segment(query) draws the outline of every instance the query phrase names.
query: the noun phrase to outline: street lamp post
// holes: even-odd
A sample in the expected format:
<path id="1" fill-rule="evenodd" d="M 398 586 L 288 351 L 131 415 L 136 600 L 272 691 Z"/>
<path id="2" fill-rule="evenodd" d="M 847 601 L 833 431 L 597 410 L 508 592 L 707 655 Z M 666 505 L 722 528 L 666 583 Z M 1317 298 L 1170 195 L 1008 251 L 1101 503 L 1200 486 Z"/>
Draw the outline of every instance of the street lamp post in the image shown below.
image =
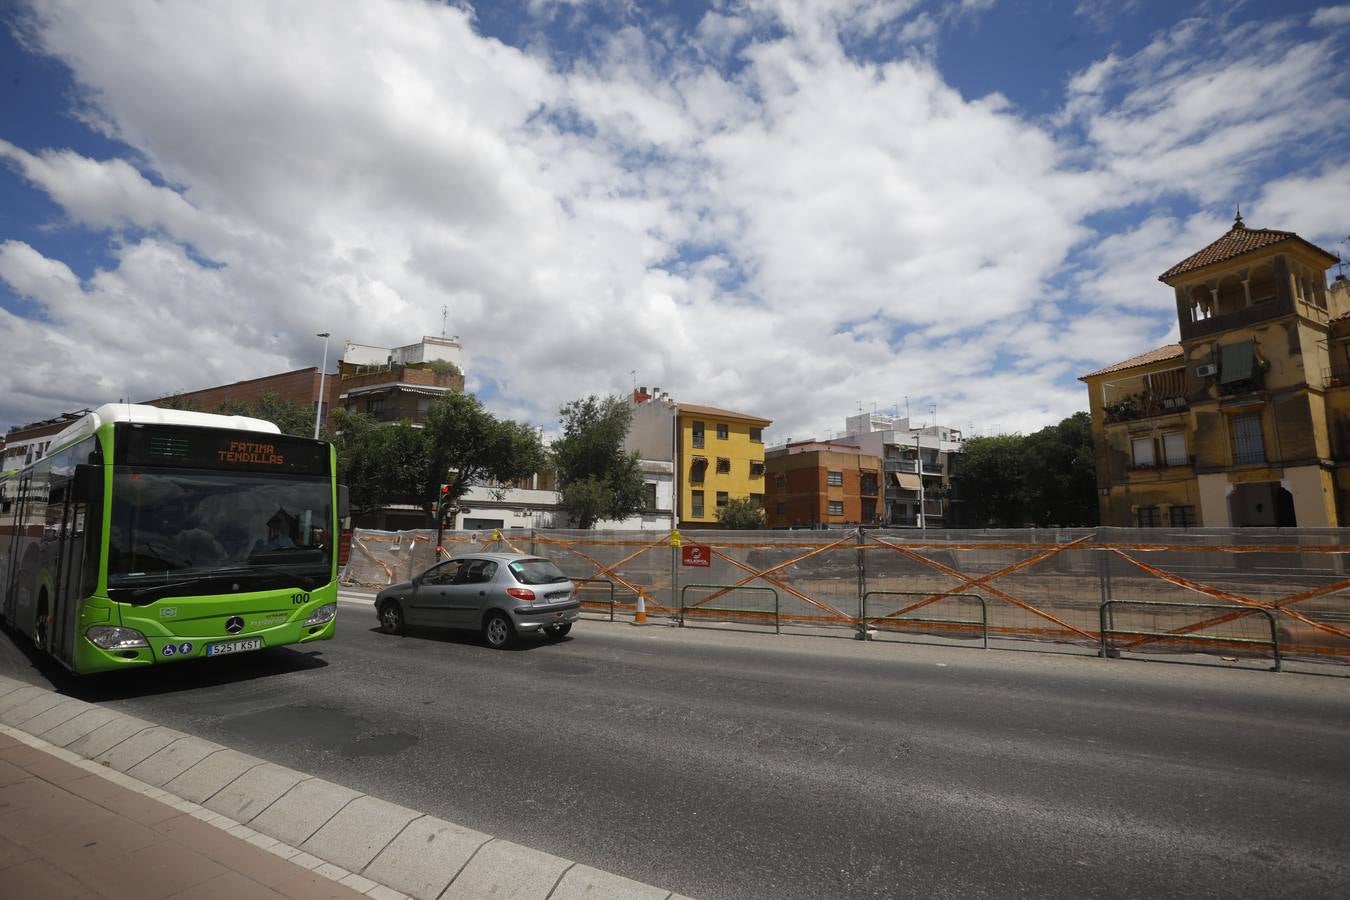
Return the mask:
<path id="1" fill-rule="evenodd" d="M 915 433 L 916 455 L 916 468 L 919 478 L 919 493 L 918 524 L 922 532 L 926 530 L 925 519 L 925 491 L 923 479 L 923 470 L 921 448 L 921 436 Z"/>
<path id="2" fill-rule="evenodd" d="M 325 342 L 324 346 L 323 361 L 320 371 L 320 377 L 318 397 L 316 404 L 316 410 L 313 437 L 318 440 L 320 429 L 320 424 L 324 407 L 324 383 L 326 372 L 326 362 L 330 333 L 316 333 L 317 337 L 323 338 Z"/>

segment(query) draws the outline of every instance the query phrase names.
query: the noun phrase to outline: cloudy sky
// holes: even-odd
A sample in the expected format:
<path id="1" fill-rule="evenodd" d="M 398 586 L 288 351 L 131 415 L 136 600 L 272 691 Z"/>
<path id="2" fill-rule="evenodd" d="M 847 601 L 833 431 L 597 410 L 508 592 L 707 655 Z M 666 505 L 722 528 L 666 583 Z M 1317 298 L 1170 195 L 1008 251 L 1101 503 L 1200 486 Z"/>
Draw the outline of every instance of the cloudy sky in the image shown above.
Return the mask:
<path id="1" fill-rule="evenodd" d="M 212 2 L 0 2 L 0 427 L 124 397 L 143 399 L 320 363 L 319 333 L 389 347 L 441 332 L 441 308 L 468 351 L 469 386 L 498 413 L 553 428 L 563 401 L 658 384 L 678 399 L 739 409 L 776 420 L 768 440 L 828 436 L 856 411 L 902 407 L 978 433 L 1035 429 L 1087 406 L 1080 374 L 1175 339 L 1175 308 L 1157 274 L 1226 231 L 1239 202 L 1248 226 L 1290 229 L 1336 253 L 1350 228 L 1350 4 L 1122 0 L 718 0 L 707 4 L 596 0 L 452 3 L 423 0 L 221 0 Z"/>

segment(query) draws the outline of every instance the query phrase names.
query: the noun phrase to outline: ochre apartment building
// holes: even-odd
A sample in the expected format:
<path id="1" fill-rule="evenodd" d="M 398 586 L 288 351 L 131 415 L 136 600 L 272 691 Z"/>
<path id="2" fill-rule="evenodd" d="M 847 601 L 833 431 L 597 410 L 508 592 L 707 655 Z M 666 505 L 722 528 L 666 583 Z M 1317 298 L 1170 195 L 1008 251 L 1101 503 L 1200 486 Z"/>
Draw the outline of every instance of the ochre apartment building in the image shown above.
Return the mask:
<path id="1" fill-rule="evenodd" d="M 1102 525 L 1143 527 L 1340 526 L 1350 514 L 1350 284 L 1340 277 L 1328 288 L 1325 274 L 1337 257 L 1288 231 L 1246 228 L 1240 215 L 1227 233 L 1158 276 L 1174 292 L 1181 340 L 1083 376 L 1089 391 Z"/>

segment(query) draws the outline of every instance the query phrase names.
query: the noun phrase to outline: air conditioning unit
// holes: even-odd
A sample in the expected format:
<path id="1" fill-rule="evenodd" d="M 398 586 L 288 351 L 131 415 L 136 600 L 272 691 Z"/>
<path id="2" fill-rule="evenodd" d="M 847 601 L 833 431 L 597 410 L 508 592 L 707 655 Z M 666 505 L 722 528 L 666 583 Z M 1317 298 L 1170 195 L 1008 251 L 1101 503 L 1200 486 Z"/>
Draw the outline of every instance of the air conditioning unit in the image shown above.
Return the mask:
<path id="1" fill-rule="evenodd" d="M 1196 377 L 1208 377 L 1215 376 L 1218 370 L 1217 365 L 1213 364 L 1204 364 L 1196 367 L 1195 370 Z"/>

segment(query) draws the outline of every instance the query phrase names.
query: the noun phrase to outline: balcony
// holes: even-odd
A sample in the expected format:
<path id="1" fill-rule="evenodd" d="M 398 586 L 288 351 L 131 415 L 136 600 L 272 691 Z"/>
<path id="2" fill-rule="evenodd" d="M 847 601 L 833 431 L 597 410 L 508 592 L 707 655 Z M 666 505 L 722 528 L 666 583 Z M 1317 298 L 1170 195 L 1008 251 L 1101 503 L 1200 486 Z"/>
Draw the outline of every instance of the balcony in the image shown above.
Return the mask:
<path id="1" fill-rule="evenodd" d="M 910 459 L 886 459 L 884 462 L 885 471 L 888 473 L 896 472 L 911 473 L 917 473 L 917 467 L 916 460 Z"/>

